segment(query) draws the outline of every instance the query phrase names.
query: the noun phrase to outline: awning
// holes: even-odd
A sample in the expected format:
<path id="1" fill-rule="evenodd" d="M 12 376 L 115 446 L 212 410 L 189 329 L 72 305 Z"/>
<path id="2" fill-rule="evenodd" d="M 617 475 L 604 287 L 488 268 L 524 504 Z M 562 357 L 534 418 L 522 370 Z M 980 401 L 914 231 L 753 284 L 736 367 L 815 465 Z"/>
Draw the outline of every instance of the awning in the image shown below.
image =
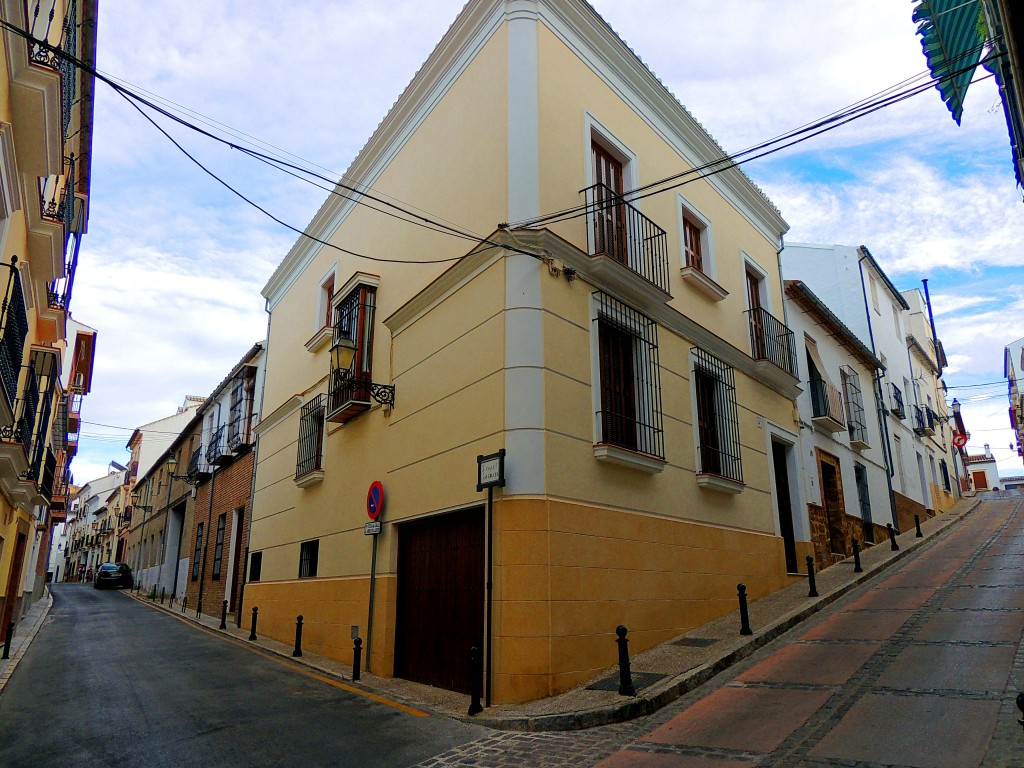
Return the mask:
<path id="1" fill-rule="evenodd" d="M 965 95 L 983 51 L 984 36 L 980 0 L 920 0 L 913 12 L 913 20 L 918 23 L 918 34 L 921 38 L 922 48 L 937 87 L 954 120 L 960 125 Z"/>

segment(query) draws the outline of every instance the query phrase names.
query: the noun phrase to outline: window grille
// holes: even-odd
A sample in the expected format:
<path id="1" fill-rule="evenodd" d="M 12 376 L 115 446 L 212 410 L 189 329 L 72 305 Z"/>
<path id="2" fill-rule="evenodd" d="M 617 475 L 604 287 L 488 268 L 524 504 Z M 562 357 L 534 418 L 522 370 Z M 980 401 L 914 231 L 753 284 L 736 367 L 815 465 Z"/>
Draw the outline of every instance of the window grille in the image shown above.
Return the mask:
<path id="1" fill-rule="evenodd" d="M 951 486 L 947 463 L 944 459 L 940 459 L 939 464 L 942 479 L 943 489 L 947 492 L 951 492 Z"/>
<path id="2" fill-rule="evenodd" d="M 868 443 L 862 393 L 858 374 L 848 366 L 842 366 L 841 370 L 848 428 L 851 442 Z"/>
<path id="3" fill-rule="evenodd" d="M 598 442 L 617 446 L 662 458 L 664 454 L 660 378 L 656 323 L 636 310 L 601 292 L 595 292 L 596 316 L 594 321 L 598 337 L 600 388 L 600 409 L 597 414 Z"/>
<path id="4" fill-rule="evenodd" d="M 314 471 L 322 469 L 323 445 L 325 414 L 325 396 L 321 394 L 302 406 L 301 410 L 296 471 L 296 479 Z"/>
<path id="5" fill-rule="evenodd" d="M 697 420 L 699 472 L 721 476 L 742 483 L 741 445 L 740 440 L 734 369 L 710 353 L 696 347 L 692 350 L 694 357 L 694 393 L 697 410 Z"/>
<path id="6" fill-rule="evenodd" d="M 221 575 L 226 522 L 226 512 L 218 517 L 212 575 L 212 580 L 219 580 Z"/>
<path id="7" fill-rule="evenodd" d="M 301 578 L 313 577 L 317 576 L 318 554 L 319 540 L 313 540 L 300 543 L 300 559 L 298 577 Z"/>
<path id="8" fill-rule="evenodd" d="M 204 523 L 199 523 L 197 528 L 192 567 L 192 572 L 191 577 L 193 581 L 199 580 L 200 570 L 200 559 L 202 544 L 202 540 L 204 528 Z"/>

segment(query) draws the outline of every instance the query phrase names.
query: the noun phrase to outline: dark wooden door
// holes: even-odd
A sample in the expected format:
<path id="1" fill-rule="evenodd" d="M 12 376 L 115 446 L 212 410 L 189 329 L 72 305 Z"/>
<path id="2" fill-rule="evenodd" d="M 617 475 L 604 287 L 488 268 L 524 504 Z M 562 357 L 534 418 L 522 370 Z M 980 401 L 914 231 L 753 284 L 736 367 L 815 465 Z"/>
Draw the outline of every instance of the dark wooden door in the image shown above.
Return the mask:
<path id="1" fill-rule="evenodd" d="M 470 694 L 470 647 L 483 645 L 485 560 L 484 543 L 484 513 L 482 507 L 402 524 L 398 528 L 399 543 L 398 566 L 397 613 L 394 674 L 399 677 L 450 690 Z"/>
<path id="2" fill-rule="evenodd" d="M 836 554 L 845 554 L 845 540 L 843 528 L 844 505 L 842 499 L 842 491 L 840 483 L 838 467 L 824 461 L 821 463 L 822 499 L 826 513 L 830 551 Z"/>
<path id="3" fill-rule="evenodd" d="M 607 255 L 620 262 L 625 263 L 626 254 L 625 209 L 621 202 L 621 196 L 623 192 L 623 165 L 598 143 L 592 143 L 593 170 L 595 187 L 594 240 L 594 253 Z"/>
<path id="4" fill-rule="evenodd" d="M 799 569 L 797 560 L 787 460 L 786 451 L 786 446 L 778 442 L 772 441 L 772 452 L 779 513 L 780 531 L 783 540 L 787 573 L 798 573 Z"/>

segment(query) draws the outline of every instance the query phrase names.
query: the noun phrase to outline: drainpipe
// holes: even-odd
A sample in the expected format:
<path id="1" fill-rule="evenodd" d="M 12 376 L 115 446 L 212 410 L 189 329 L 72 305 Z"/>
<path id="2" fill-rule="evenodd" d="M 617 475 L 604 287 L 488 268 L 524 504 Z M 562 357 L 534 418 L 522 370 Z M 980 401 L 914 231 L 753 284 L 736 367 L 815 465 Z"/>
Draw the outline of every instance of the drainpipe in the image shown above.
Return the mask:
<path id="1" fill-rule="evenodd" d="M 215 488 L 216 472 L 217 466 L 213 463 L 211 473 L 210 494 L 207 518 L 200 577 L 200 583 L 197 601 L 197 611 L 201 610 L 205 579 L 205 572 L 207 557 L 210 528 L 212 527 L 212 517 Z M 217 427 L 213 434 L 220 429 L 220 425 L 221 405 L 219 401 L 216 403 L 218 412 L 217 417 Z M 201 445 L 200 450 L 204 450 L 204 446 Z"/>
<path id="2" fill-rule="evenodd" d="M 892 524 L 895 530 L 899 531 L 892 479 L 894 472 L 894 462 L 891 452 L 890 439 L 887 422 L 882 384 L 883 371 L 875 370 L 873 377 L 873 386 L 876 403 L 876 412 L 883 441 L 883 457 L 887 470 L 886 474 Z M 864 274 L 863 265 L 866 255 L 862 252 L 857 263 L 861 279 L 862 294 L 872 353 L 877 357 L 877 352 L 873 336 L 873 330 L 868 297 L 864 287 Z"/>

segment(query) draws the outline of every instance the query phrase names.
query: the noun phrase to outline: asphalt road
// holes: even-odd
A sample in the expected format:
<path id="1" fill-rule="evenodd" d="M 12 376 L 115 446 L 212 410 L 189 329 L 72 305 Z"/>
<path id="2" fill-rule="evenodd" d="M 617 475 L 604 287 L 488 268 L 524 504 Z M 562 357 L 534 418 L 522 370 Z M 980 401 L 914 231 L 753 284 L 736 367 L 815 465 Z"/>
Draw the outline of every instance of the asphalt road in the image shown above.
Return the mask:
<path id="1" fill-rule="evenodd" d="M 3 768 L 186 767 L 217 768 L 221 766 L 408 766 L 480 736 L 484 730 L 437 716 L 420 717 L 339 688 L 246 647 L 189 626 L 171 616 L 143 606 L 118 591 L 97 591 L 86 585 L 60 584 L 53 589 L 54 607 L 0 699 L 0 764 Z"/>

